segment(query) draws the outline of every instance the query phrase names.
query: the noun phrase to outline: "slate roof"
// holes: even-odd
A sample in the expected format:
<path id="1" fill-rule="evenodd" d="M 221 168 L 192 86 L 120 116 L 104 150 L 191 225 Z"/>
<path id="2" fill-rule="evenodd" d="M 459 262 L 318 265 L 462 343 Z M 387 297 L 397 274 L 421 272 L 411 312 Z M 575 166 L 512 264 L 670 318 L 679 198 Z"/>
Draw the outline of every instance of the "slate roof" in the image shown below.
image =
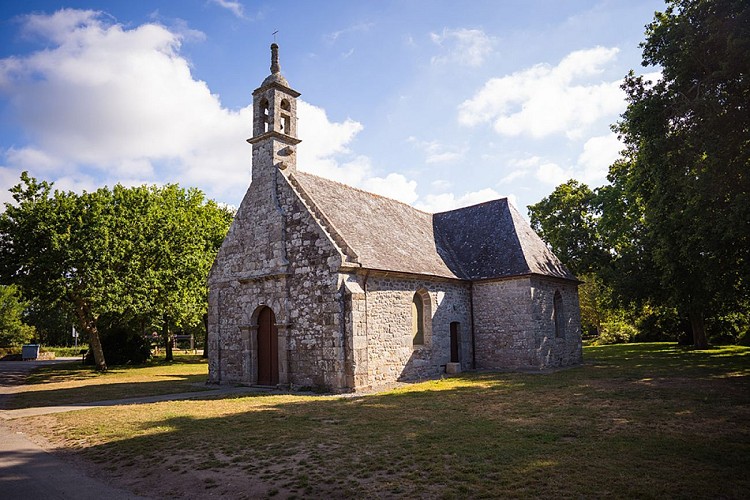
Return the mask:
<path id="1" fill-rule="evenodd" d="M 336 231 L 338 235 L 355 254 L 360 265 L 365 268 L 470 280 L 508 277 L 533 273 L 574 280 L 576 279 L 551 252 L 506 198 L 437 214 L 426 213 L 398 201 L 303 172 L 297 171 L 292 174 L 292 184 L 302 188 L 308 199 L 330 224 L 329 231 Z"/>
<path id="2" fill-rule="evenodd" d="M 442 248 L 446 250 L 443 255 L 456 275 L 464 279 L 475 280 L 522 275 L 530 273 L 575 280 L 575 276 L 567 270 L 506 198 L 502 198 L 463 208 L 441 213 L 433 214 L 433 224 Z"/>

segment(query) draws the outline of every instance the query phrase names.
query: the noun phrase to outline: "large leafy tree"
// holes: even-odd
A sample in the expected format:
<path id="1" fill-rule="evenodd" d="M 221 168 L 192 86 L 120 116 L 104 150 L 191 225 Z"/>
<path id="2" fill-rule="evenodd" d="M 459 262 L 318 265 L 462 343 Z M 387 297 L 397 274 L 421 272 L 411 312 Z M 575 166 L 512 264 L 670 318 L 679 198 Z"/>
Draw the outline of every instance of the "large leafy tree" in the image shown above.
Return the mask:
<path id="1" fill-rule="evenodd" d="M 536 204 L 528 206 L 532 227 L 570 270 L 576 274 L 586 273 L 600 268 L 607 258 L 606 252 L 604 251 L 597 226 L 599 215 L 597 208 L 597 193 L 584 184 L 574 180 L 570 180 L 560 185 L 549 195 Z"/>
<path id="2" fill-rule="evenodd" d="M 147 247 L 141 264 L 143 273 L 148 279 L 148 306 L 142 311 L 154 322 L 160 322 L 168 360 L 172 359 L 171 336 L 174 327 L 188 328 L 200 324 L 206 309 L 207 292 L 206 281 L 210 267 L 231 223 L 233 212 L 216 205 L 213 201 L 206 202 L 202 193 L 196 189 L 184 190 L 175 185 L 168 185 L 161 189 L 150 191 L 154 201 L 150 205 L 144 230 Z"/>
<path id="3" fill-rule="evenodd" d="M 614 292 L 609 282 L 619 274 L 613 269 L 621 263 L 615 248 L 618 242 L 611 241 L 610 234 L 614 229 L 609 227 L 613 222 L 602 211 L 612 197 L 609 189 L 592 190 L 586 185 L 573 179 L 559 186 L 547 197 L 528 207 L 533 228 L 568 268 L 575 273 L 582 282 L 579 289 L 582 325 L 585 331 L 599 335 L 602 331 L 602 325 L 617 317 L 624 316 L 624 309 L 612 300 Z"/>
<path id="4" fill-rule="evenodd" d="M 627 94 L 628 107 L 616 129 L 627 146 L 625 158 L 610 170 L 610 179 L 619 193 L 619 201 L 642 210 L 641 240 L 663 292 L 689 317 L 696 347 L 706 347 L 705 317 L 747 303 L 750 283 L 750 3 L 745 0 L 669 0 L 665 12 L 656 14 L 654 21 L 647 26 L 646 39 L 642 44 L 644 65 L 661 67 L 662 73 L 659 81 L 651 82 L 631 73 L 622 85 Z"/>
<path id="5" fill-rule="evenodd" d="M 6 280 L 19 286 L 26 296 L 48 306 L 67 308 L 76 318 L 81 330 L 87 333 L 97 369 L 105 371 L 107 367 L 99 333 L 99 322 L 102 315 L 121 317 L 124 323 L 137 318 L 147 321 L 170 316 L 182 321 L 197 322 L 205 305 L 206 279 L 212 261 L 231 220 L 231 213 L 205 200 L 199 191 L 186 191 L 175 186 L 126 188 L 117 184 L 113 189 L 102 188 L 90 193 L 77 194 L 52 190 L 51 184 L 38 181 L 23 173 L 20 184 L 11 189 L 16 203 L 7 204 L 0 220 L 0 274 Z"/>

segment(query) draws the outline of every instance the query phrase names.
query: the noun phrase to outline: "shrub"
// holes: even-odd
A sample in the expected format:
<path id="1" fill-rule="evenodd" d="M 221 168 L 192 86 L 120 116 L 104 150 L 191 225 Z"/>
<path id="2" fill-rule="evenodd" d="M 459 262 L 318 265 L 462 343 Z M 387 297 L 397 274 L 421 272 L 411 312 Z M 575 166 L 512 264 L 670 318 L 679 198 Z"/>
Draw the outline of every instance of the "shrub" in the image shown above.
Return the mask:
<path id="1" fill-rule="evenodd" d="M 35 329 L 27 325 L 23 322 L 23 317 L 24 311 L 28 304 L 22 300 L 20 293 L 16 287 L 12 285 L 6 286 L 0 286 L 0 346 L 8 347 L 21 345 L 29 342 L 35 337 Z"/>
<path id="2" fill-rule="evenodd" d="M 712 344 L 739 344 L 744 341 L 746 346 L 749 341 L 748 332 L 750 329 L 750 315 L 744 312 L 737 312 L 735 311 L 725 315 L 709 318 L 706 323 L 709 340 Z"/>
<path id="3" fill-rule="evenodd" d="M 623 343 L 631 342 L 638 332 L 638 330 L 632 325 L 622 320 L 613 320 L 601 324 L 601 332 L 598 338 L 594 341 L 593 345 L 599 345 Z"/>
<path id="4" fill-rule="evenodd" d="M 50 352 L 54 353 L 56 357 L 73 357 L 77 356 L 80 357 L 80 352 L 83 350 L 87 350 L 88 346 L 85 344 L 79 344 L 79 347 L 65 346 L 41 346 L 41 352 Z"/>
<path id="5" fill-rule="evenodd" d="M 116 326 L 101 332 L 101 338 L 102 346 L 107 364 L 112 365 L 137 364 L 142 364 L 149 360 L 151 356 L 150 342 L 139 333 L 135 332 L 126 326 Z M 93 354 L 90 349 L 86 357 L 86 364 L 94 364 Z"/>
<path id="6" fill-rule="evenodd" d="M 654 307 L 646 306 L 636 322 L 637 334 L 632 340 L 636 342 L 662 342 L 667 341 L 672 342 L 677 341 L 684 332 L 685 326 L 675 309 L 666 307 Z"/>

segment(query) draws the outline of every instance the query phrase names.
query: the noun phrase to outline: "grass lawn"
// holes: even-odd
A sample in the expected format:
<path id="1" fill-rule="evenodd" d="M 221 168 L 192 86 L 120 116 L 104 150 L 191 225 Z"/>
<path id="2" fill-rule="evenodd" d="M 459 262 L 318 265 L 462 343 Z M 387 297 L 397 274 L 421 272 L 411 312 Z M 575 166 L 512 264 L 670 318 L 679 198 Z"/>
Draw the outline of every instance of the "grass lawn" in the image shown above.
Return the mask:
<path id="1" fill-rule="evenodd" d="M 45 367 L 31 374 L 22 390 L 14 395 L 6 405 L 5 409 L 73 404 L 134 397 L 196 391 L 208 389 L 203 385 L 207 379 L 207 362 L 198 355 L 175 356 L 175 362 L 167 363 L 157 357 L 144 366 L 113 366 L 105 373 L 96 372 L 91 366 L 84 366 L 79 362 L 75 362 Z"/>
<path id="2" fill-rule="evenodd" d="M 473 373 L 410 385 L 396 390 L 358 397 L 283 395 L 261 395 L 107 408 L 29 418 L 16 423 L 41 433 L 63 452 L 97 463 L 112 482 L 146 496 L 198 498 L 209 495 L 226 495 L 233 498 L 288 497 L 526 498 L 530 497 L 701 498 L 747 498 L 750 491 L 750 348 L 724 347 L 699 352 L 671 344 L 634 344 L 585 348 L 586 365 L 549 374 Z"/>

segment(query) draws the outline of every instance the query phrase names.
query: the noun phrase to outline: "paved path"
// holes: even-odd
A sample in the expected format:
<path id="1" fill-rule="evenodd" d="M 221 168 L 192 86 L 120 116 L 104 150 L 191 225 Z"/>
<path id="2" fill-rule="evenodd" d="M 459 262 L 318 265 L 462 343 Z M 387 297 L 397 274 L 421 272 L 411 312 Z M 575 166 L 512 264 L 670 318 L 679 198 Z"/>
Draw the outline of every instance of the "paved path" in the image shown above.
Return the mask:
<path id="1" fill-rule="evenodd" d="M 75 469 L 52 453 L 46 451 L 31 441 L 22 433 L 14 432 L 6 427 L 0 421 L 0 498 L 7 500 L 59 499 L 94 500 L 134 500 L 143 498 L 123 490 L 112 487 Z"/>
<path id="2" fill-rule="evenodd" d="M 0 421 L 0 498 L 7 500 L 60 499 L 93 500 L 105 499 L 112 500 L 135 500 L 144 498 L 120 489 L 114 488 L 73 468 L 52 453 L 48 452 L 28 439 L 24 433 L 11 430 Z M 0 397 L 12 394 L 23 382 L 30 371 L 39 366 L 69 362 L 78 358 L 49 361 L 0 361 Z"/>
<path id="3" fill-rule="evenodd" d="M 0 419 L 7 420 L 26 417 L 104 407 L 122 405 L 142 404 L 166 401 L 171 401 L 193 399 L 208 398 L 230 394 L 238 394 L 254 392 L 260 392 L 262 389 L 247 387 L 223 387 L 218 389 L 181 393 L 103 401 L 57 406 L 24 408 L 20 409 L 4 410 L 0 410 Z"/>
<path id="4" fill-rule="evenodd" d="M 124 404 L 138 404 L 162 401 L 208 397 L 227 394 L 249 392 L 258 390 L 244 387 L 236 387 L 204 391 L 89 403 L 73 405 L 9 410 L 0 410 L 0 498 L 7 500 L 58 499 L 95 500 L 128 500 L 144 499 L 126 491 L 114 488 L 70 466 L 53 453 L 48 452 L 27 438 L 24 433 L 13 431 L 3 421 L 22 417 Z M 70 358 L 51 361 L 14 361 L 0 362 L 0 409 L 6 399 L 19 389 L 29 372 L 39 366 L 73 361 L 79 358 Z"/>

